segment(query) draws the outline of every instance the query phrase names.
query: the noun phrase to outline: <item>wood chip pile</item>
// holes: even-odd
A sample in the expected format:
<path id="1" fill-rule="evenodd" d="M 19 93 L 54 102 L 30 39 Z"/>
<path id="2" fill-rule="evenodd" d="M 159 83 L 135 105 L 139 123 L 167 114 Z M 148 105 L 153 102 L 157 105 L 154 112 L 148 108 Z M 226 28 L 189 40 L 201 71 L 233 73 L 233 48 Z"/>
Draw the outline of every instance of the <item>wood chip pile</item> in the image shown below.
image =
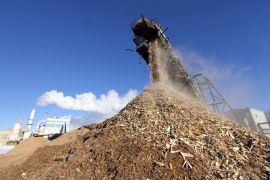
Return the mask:
<path id="1" fill-rule="evenodd" d="M 240 127 L 240 126 L 211 112 L 205 107 L 191 98 L 182 95 L 159 84 L 154 84 L 139 95 L 114 117 L 96 125 L 87 126 L 88 132 L 81 135 L 68 144 L 49 146 L 38 149 L 30 158 L 21 165 L 14 166 L 4 169 L 0 169 L 0 177 L 7 179 L 48 179 L 52 178 L 101 179 L 204 179 L 270 179 L 270 141 L 267 137 Z"/>

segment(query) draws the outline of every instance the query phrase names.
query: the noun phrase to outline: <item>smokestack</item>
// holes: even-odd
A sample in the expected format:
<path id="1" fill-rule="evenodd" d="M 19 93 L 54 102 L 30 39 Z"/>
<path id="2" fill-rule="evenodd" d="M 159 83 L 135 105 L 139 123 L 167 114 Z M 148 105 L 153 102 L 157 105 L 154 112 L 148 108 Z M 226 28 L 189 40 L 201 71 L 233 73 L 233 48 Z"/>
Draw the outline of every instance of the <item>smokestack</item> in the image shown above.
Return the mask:
<path id="1" fill-rule="evenodd" d="M 27 131 L 30 131 L 32 126 L 35 113 L 35 109 L 34 108 L 31 112 L 28 122 L 27 127 Z"/>

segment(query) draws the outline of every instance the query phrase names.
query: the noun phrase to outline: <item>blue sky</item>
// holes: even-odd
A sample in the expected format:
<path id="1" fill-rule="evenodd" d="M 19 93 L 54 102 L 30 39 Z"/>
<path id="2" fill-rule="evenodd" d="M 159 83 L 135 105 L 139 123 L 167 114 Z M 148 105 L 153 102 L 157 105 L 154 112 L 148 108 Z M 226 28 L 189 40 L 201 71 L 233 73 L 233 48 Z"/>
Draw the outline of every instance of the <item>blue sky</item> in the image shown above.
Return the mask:
<path id="1" fill-rule="evenodd" d="M 222 72 L 219 78 L 212 77 L 220 90 L 235 107 L 253 106 L 263 110 L 270 109 L 270 77 L 269 73 L 270 67 L 270 5 L 269 1 L 216 1 L 212 0 L 198 1 L 156 1 L 152 0 L 144 1 L 137 0 L 131 1 L 112 1 L 54 0 L 40 1 L 32 0 L 20 1 L 11 0 L 7 1 L 0 1 L 0 64 L 0 129 L 12 127 L 19 118 L 27 119 L 33 107 L 37 107 L 37 118 L 44 117 L 47 112 L 59 115 L 73 115 L 77 116 L 84 115 L 85 111 L 64 110 L 54 105 L 42 107 L 37 106 L 37 100 L 44 92 L 55 90 L 62 92 L 66 95 L 73 96 L 87 92 L 91 92 L 96 95 L 105 94 L 112 88 L 121 95 L 125 94 L 131 89 L 141 90 L 149 83 L 147 66 L 139 61 L 139 56 L 133 52 L 125 51 L 126 48 L 133 48 L 132 35 L 129 24 L 141 14 L 151 18 L 158 18 L 161 24 L 168 29 L 166 33 L 170 38 L 172 44 L 183 57 L 199 57 L 207 67 L 215 68 L 218 72 Z M 236 91 L 237 97 L 233 97 Z"/>

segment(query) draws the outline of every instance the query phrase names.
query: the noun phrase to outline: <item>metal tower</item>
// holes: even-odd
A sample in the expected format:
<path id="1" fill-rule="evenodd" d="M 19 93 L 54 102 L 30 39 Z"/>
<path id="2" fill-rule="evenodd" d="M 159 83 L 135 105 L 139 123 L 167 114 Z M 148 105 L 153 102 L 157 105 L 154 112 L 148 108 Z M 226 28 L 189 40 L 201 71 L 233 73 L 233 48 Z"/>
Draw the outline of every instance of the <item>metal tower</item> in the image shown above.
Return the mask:
<path id="1" fill-rule="evenodd" d="M 202 98 L 205 102 L 213 111 L 222 115 L 224 115 L 225 112 L 230 111 L 234 112 L 231 106 L 230 105 L 216 88 L 210 80 L 201 72 L 194 75 L 193 78 L 199 89 L 201 93 Z M 237 113 L 234 113 L 236 117 L 237 117 Z"/>

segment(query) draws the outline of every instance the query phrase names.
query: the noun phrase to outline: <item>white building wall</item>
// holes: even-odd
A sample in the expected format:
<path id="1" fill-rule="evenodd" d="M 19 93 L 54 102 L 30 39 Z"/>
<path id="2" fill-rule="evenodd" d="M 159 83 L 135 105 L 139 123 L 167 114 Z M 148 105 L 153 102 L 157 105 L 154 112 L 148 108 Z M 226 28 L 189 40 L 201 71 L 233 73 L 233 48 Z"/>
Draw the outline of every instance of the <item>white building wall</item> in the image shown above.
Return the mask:
<path id="1" fill-rule="evenodd" d="M 254 121 L 256 125 L 257 131 L 260 131 L 258 124 L 259 123 L 263 123 L 268 122 L 266 116 L 264 112 L 256 109 L 254 108 L 250 108 L 250 112 Z M 268 124 L 264 124 L 260 126 L 264 129 L 270 129 L 270 125 Z"/>
<path id="2" fill-rule="evenodd" d="M 59 118 L 48 118 L 47 117 L 46 122 L 44 130 L 44 135 L 60 133 L 62 126 L 66 125 L 66 129 L 67 133 L 69 131 L 70 121 L 71 120 L 70 117 L 61 117 Z"/>

